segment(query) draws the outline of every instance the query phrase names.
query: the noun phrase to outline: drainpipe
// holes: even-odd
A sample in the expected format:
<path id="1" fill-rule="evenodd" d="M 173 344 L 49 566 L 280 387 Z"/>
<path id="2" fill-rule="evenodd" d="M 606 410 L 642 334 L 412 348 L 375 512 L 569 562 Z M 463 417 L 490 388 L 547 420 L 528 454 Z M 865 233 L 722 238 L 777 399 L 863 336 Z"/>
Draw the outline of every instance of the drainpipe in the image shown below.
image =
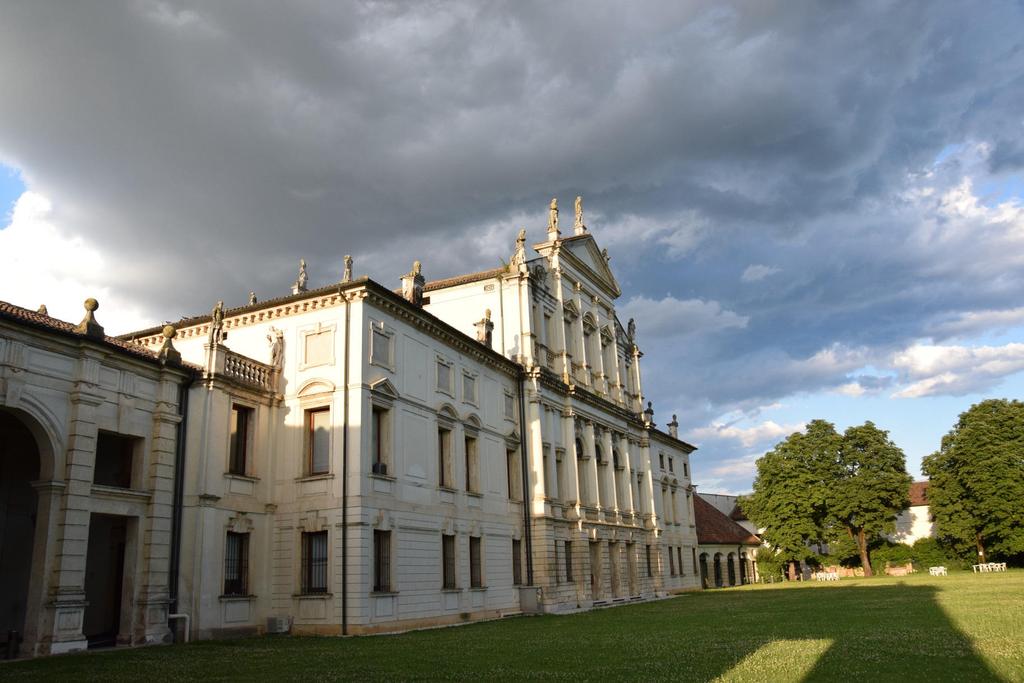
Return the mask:
<path id="1" fill-rule="evenodd" d="M 524 535 L 527 564 L 527 585 L 534 586 L 533 574 L 532 545 L 530 519 L 530 511 L 531 499 L 529 495 L 529 472 L 527 462 L 527 449 L 525 403 L 525 374 L 520 370 L 519 393 L 520 435 L 521 467 L 522 472 Z"/>
<path id="2" fill-rule="evenodd" d="M 178 586 L 180 567 L 181 535 L 183 504 L 184 473 L 186 448 L 189 391 L 194 381 L 194 375 L 179 386 L 179 398 L 178 405 L 181 418 L 177 426 L 177 438 L 173 489 L 171 541 L 168 579 L 169 585 L 169 614 L 177 613 L 178 605 Z M 190 635 L 186 632 L 186 641 Z"/>
<path id="3" fill-rule="evenodd" d="M 348 597 L 348 536 L 347 523 L 348 489 L 349 404 L 350 352 L 351 338 L 350 334 L 351 320 L 351 303 L 346 295 L 345 300 L 345 353 L 343 375 L 344 388 L 343 401 L 342 448 L 342 588 L 342 635 L 348 635 L 347 611 Z"/>

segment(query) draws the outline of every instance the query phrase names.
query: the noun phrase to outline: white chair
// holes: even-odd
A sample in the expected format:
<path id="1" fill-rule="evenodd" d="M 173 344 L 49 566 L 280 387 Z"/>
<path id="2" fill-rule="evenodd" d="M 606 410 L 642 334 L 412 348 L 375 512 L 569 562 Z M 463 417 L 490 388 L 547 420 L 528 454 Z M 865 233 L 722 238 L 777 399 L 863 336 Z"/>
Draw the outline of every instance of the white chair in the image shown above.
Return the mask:
<path id="1" fill-rule="evenodd" d="M 942 566 L 935 566 L 929 568 L 930 575 L 935 576 L 947 576 L 947 571 L 946 567 Z"/>

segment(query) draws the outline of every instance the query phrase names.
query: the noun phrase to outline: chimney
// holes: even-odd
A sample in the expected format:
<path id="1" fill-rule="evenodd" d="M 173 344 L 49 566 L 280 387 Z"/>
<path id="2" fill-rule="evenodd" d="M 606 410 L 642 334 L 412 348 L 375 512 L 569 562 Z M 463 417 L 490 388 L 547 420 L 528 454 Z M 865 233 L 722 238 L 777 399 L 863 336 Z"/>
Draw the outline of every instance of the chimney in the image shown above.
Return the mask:
<path id="1" fill-rule="evenodd" d="M 412 270 L 401 278 L 402 282 L 402 295 L 406 300 L 415 305 L 422 306 L 425 280 L 421 273 L 421 264 L 418 260 L 414 261 Z"/>

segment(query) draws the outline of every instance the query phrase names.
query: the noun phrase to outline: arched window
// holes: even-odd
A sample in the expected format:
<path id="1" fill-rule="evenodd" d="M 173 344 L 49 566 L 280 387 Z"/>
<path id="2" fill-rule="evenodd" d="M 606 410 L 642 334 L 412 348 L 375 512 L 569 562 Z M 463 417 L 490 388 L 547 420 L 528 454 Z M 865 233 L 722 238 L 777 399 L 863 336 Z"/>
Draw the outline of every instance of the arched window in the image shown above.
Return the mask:
<path id="1" fill-rule="evenodd" d="M 719 552 L 714 555 L 714 580 L 715 586 L 720 588 L 723 587 L 722 570 L 722 556 Z"/>
<path id="2" fill-rule="evenodd" d="M 736 585 L 735 556 L 733 553 L 729 553 L 727 557 L 727 565 L 728 585 L 732 586 Z"/>
<path id="3" fill-rule="evenodd" d="M 740 556 L 739 570 L 740 578 L 740 583 L 744 584 L 748 583 L 747 570 L 747 563 L 748 561 L 746 553 L 741 553 Z"/>
<path id="4" fill-rule="evenodd" d="M 710 587 L 708 579 L 708 557 L 707 553 L 702 553 L 699 557 L 699 568 L 701 579 L 701 586 L 706 589 Z"/>

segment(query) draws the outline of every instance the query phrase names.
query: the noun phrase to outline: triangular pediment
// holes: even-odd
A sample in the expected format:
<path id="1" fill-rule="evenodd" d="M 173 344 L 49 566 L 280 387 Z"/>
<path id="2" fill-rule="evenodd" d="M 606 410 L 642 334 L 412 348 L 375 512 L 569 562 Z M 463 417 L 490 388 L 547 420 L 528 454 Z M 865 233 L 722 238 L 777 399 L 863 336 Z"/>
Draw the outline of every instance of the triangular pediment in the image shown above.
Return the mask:
<path id="1" fill-rule="evenodd" d="M 564 240 L 561 248 L 563 257 L 568 255 L 573 264 L 582 270 L 582 274 L 590 276 L 594 283 L 603 289 L 614 298 L 621 296 L 621 290 L 608 264 L 608 260 L 597 244 L 592 235 L 586 234 Z"/>
<path id="2" fill-rule="evenodd" d="M 396 399 L 399 397 L 398 391 L 392 383 L 387 378 L 383 378 L 369 384 L 371 391 L 381 395 Z"/>

